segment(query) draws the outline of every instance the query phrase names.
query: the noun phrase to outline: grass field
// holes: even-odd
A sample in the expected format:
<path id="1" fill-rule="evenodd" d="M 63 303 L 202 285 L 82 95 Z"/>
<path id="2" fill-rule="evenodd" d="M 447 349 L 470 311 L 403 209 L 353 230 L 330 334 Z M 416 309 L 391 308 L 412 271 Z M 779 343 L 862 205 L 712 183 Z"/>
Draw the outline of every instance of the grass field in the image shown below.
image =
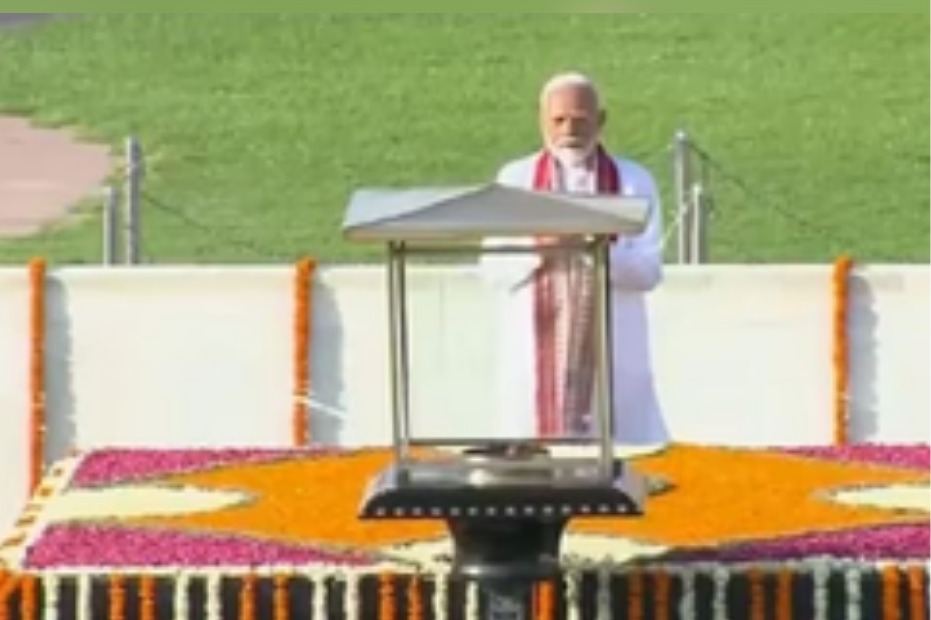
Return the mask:
<path id="1" fill-rule="evenodd" d="M 151 157 L 144 207 L 144 254 L 157 262 L 279 262 L 309 253 L 327 261 L 365 260 L 379 252 L 342 243 L 338 228 L 349 192 L 359 186 L 478 182 L 490 178 L 500 163 L 536 147 L 535 109 L 537 90 L 549 72 L 577 66 L 602 81 L 612 117 L 606 141 L 613 150 L 640 159 L 654 170 L 666 194 L 667 221 L 671 220 L 671 170 L 665 148 L 677 127 L 690 130 L 727 173 L 714 178 L 718 207 L 712 230 L 712 260 L 719 262 L 825 262 L 843 251 L 869 261 L 926 261 L 929 257 L 929 39 L 926 19 L 910 15 L 466 15 L 290 15 L 286 16 L 140 15 L 85 17 L 0 33 L 0 110 L 30 115 L 43 124 L 72 125 L 119 148 L 124 135 L 135 132 Z M 58 262 L 97 262 L 100 258 L 100 221 L 94 213 L 35 238 L 0 244 L 0 261 L 13 262 L 40 253 Z"/>

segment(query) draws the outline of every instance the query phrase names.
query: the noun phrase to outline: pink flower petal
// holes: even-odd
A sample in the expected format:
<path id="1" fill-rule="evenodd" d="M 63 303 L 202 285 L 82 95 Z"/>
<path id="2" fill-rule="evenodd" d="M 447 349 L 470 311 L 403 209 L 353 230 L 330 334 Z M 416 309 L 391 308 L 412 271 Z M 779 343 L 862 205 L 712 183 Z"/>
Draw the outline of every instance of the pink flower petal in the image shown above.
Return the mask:
<path id="1" fill-rule="evenodd" d="M 312 564 L 333 564 L 349 566 L 363 566 L 371 563 L 365 553 L 317 548 L 312 545 L 290 544 L 238 536 L 188 533 L 181 531 L 174 531 L 93 525 L 51 525 L 29 550 L 25 561 L 26 567 L 35 569 L 92 566 L 122 567 L 219 566 L 242 566 Z"/>
<path id="2" fill-rule="evenodd" d="M 844 446 L 783 448 L 779 450 L 789 453 L 814 458 L 862 463 L 869 463 L 903 468 L 928 470 L 931 465 L 931 446 L 924 444 L 918 444 L 905 446 L 897 445 L 862 444 Z"/>
<path id="3" fill-rule="evenodd" d="M 244 449 L 202 449 L 192 450 L 154 449 L 109 449 L 92 452 L 82 460 L 71 481 L 71 487 L 86 487 L 139 481 L 156 477 L 214 468 L 232 464 L 258 462 L 298 456 L 321 456 L 341 451 L 335 448 L 301 449 Z"/>

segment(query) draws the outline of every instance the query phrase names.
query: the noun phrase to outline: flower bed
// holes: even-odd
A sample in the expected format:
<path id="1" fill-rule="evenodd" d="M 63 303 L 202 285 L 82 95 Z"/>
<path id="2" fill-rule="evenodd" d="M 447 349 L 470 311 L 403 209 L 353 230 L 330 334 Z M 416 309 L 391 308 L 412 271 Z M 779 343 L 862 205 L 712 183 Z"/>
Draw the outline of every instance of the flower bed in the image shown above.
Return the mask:
<path id="1" fill-rule="evenodd" d="M 470 618 L 481 604 L 474 591 L 448 576 L 444 525 L 429 521 L 370 522 L 356 519 L 359 501 L 370 478 L 391 461 L 387 449 L 352 451 L 283 450 L 101 451 L 82 456 L 73 468 L 55 468 L 60 476 L 2 549 L 9 573 L 0 576 L 0 620 L 40 618 L 54 606 L 118 605 L 84 618 L 153 620 L 202 606 L 205 619 L 303 617 L 322 618 Z M 567 533 L 564 582 L 543 589 L 550 594 L 538 618 L 563 617 L 571 611 L 593 619 L 597 600 L 615 610 L 612 617 L 671 618 L 737 617 L 782 620 L 793 618 L 927 618 L 926 571 L 929 531 L 927 510 L 912 504 L 899 506 L 894 492 L 882 504 L 858 503 L 857 490 L 893 488 L 928 491 L 928 446 L 885 446 L 752 450 L 680 445 L 635 460 L 637 470 L 670 481 L 672 488 L 648 500 L 644 518 L 578 519 Z M 146 489 L 178 492 L 153 494 L 153 504 L 116 520 L 83 507 L 80 519 L 68 516 L 69 496 L 91 493 L 103 507 L 129 489 L 143 498 Z M 219 492 L 241 494 L 242 501 L 176 503 L 188 495 L 202 499 Z M 106 589 L 88 577 L 105 578 Z M 849 494 L 842 503 L 834 494 L 842 491 Z"/>
<path id="2" fill-rule="evenodd" d="M 185 450 L 107 449 L 91 453 L 81 461 L 70 482 L 71 487 L 86 487 L 138 482 L 168 475 L 214 468 L 224 465 L 231 465 L 287 458 L 303 454 L 325 454 L 333 451 L 278 450 L 274 449 L 235 449 L 213 450 L 207 449 Z"/>

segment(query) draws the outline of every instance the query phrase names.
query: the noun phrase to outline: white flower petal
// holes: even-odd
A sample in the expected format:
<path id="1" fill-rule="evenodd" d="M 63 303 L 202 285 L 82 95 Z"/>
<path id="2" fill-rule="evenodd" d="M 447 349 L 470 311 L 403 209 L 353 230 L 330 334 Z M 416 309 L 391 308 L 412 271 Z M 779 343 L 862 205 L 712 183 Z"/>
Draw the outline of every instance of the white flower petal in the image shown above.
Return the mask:
<path id="1" fill-rule="evenodd" d="M 250 496 L 239 492 L 206 490 L 194 488 L 169 488 L 149 486 L 127 486 L 96 489 L 73 489 L 51 498 L 43 516 L 51 522 L 60 521 L 125 519 L 141 517 L 181 515 L 194 513 L 216 511 L 241 504 L 249 500 Z"/>
<path id="2" fill-rule="evenodd" d="M 662 546 L 649 544 L 626 538 L 568 532 L 564 535 L 561 550 L 563 557 L 577 561 L 592 562 L 608 560 L 617 564 L 639 558 L 658 556 L 666 552 L 667 548 Z M 447 538 L 439 538 L 390 547 L 383 549 L 387 555 L 402 561 L 416 563 L 425 566 L 448 563 L 452 557 L 453 551 L 451 540 Z"/>
<path id="3" fill-rule="evenodd" d="M 831 494 L 831 498 L 837 502 L 855 506 L 891 509 L 923 511 L 927 512 L 931 511 L 931 487 L 925 485 L 907 484 L 896 484 L 885 486 L 842 490 Z"/>

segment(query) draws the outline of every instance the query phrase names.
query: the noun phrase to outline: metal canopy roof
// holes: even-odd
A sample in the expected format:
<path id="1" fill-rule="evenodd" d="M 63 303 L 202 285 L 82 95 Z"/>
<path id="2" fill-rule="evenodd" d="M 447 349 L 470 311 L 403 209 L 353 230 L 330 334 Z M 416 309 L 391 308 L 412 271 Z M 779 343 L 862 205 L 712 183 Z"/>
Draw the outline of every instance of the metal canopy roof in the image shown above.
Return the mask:
<path id="1" fill-rule="evenodd" d="M 352 195 L 343 223 L 343 232 L 347 239 L 364 241 L 449 240 L 503 236 L 633 234 L 641 232 L 648 221 L 650 204 L 646 198 L 611 195 L 588 196 L 539 192 L 495 184 L 481 186 L 396 189 L 360 189 Z"/>

